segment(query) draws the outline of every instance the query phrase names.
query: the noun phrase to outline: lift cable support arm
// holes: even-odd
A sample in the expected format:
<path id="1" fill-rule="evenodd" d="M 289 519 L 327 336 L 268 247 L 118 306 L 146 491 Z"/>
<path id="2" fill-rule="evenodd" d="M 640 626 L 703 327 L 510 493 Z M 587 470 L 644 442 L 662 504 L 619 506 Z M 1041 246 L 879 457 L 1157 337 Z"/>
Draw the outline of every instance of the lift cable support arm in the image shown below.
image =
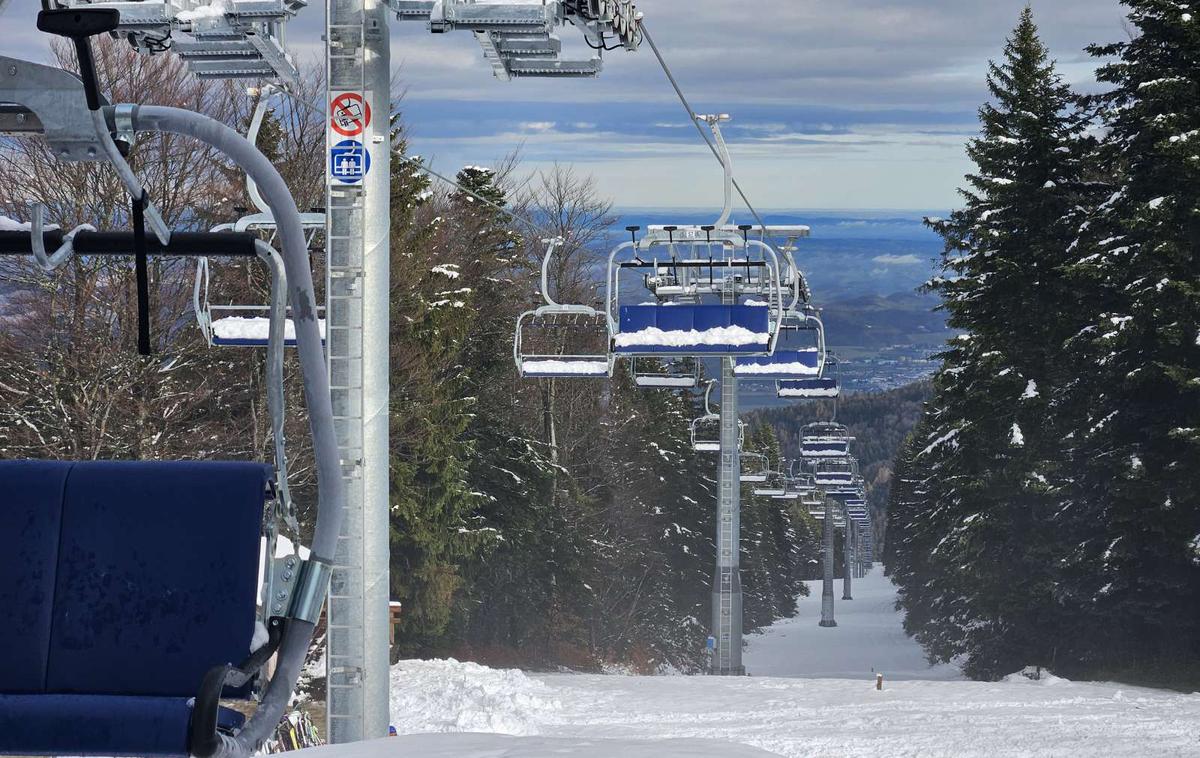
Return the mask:
<path id="1" fill-rule="evenodd" d="M 387 4 L 400 21 L 424 21 L 431 33 L 444 33 L 457 30 L 473 32 L 497 78 L 505 81 L 523 77 L 595 77 L 603 68 L 602 51 L 620 48 L 635 52 L 641 41 L 640 15 L 630 0 L 549 0 L 542 4 L 518 3 L 477 3 L 470 0 L 387 0 Z M 581 31 L 587 44 L 596 54 L 585 60 L 563 58 L 561 40 L 556 31 L 570 23 Z"/>
<path id="2" fill-rule="evenodd" d="M 185 60 L 191 72 L 203 79 L 265 79 L 291 87 L 298 83 L 297 67 L 285 48 L 284 27 L 286 22 L 307 5 L 306 0 L 125 0 L 65 0 L 66 8 L 102 8 L 120 11 L 120 23 L 113 33 L 127 40 L 139 53 L 152 54 L 173 51 Z"/>
<path id="3" fill-rule="evenodd" d="M 720 153 L 696 118 L 695 113 L 671 70 L 653 39 L 643 20 L 639 24 L 641 36 L 650 47 L 685 110 L 697 131 L 715 157 L 724 164 Z M 731 178 L 731 184 L 755 219 L 760 230 L 764 236 L 768 236 L 768 227 L 752 204 L 735 178 Z"/>

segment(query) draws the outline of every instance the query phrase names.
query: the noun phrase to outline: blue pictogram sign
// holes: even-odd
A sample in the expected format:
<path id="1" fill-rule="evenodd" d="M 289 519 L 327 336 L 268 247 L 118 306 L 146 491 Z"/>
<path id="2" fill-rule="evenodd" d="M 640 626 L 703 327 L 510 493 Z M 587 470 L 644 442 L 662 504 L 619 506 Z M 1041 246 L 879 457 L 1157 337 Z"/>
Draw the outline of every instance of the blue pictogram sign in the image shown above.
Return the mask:
<path id="1" fill-rule="evenodd" d="M 370 156 L 362 143 L 351 138 L 337 143 L 330 148 L 329 170 L 332 178 L 345 184 L 359 184 L 370 170 Z"/>

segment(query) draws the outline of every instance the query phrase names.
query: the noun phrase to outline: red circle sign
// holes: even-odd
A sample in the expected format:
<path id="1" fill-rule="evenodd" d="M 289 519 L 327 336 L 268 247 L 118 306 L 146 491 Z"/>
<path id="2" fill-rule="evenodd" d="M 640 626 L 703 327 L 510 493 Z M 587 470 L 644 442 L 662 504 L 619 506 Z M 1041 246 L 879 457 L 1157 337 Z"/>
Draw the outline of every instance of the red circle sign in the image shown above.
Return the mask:
<path id="1" fill-rule="evenodd" d="M 362 134 L 371 121 L 371 108 L 359 93 L 344 93 L 335 97 L 330 104 L 331 126 L 334 131 L 344 136 L 351 137 Z"/>

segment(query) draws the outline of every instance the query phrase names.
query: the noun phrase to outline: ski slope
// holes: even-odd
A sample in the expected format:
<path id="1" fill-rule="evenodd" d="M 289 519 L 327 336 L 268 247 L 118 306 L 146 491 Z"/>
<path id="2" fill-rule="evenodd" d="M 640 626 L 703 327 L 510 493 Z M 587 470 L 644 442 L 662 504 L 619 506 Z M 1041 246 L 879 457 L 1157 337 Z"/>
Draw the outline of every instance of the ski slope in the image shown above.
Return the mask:
<path id="1" fill-rule="evenodd" d="M 810 595 L 800 600 L 801 612 L 796 618 L 780 621 L 760 634 L 749 636 L 743 658 L 748 674 L 758 676 L 873 680 L 876 672 L 883 673 L 887 681 L 920 679 L 927 680 L 951 680 L 964 678 L 956 667 L 944 665 L 929 667 L 917 642 L 907 637 L 902 628 L 902 617 L 894 608 L 896 596 L 894 587 L 877 566 L 865 578 L 852 580 L 852 601 L 842 601 L 843 581 L 835 581 L 835 618 L 840 626 L 833 628 L 822 628 L 817 625 L 822 587 L 820 581 L 808 582 Z"/>
<path id="2" fill-rule="evenodd" d="M 1017 674 L 999 683 L 966 682 L 952 666 L 927 667 L 918 648 L 901 632 L 890 582 L 877 570 L 855 584 L 854 601 L 841 601 L 841 582 L 837 582 L 837 628 L 818 628 L 820 583 L 813 583 L 811 596 L 801 599 L 800 615 L 749 638 L 745 661 L 752 676 L 736 678 L 523 673 L 448 660 L 399 662 L 392 670 L 392 717 L 401 737 L 354 745 L 313 749 L 314 758 L 381 758 L 400 755 L 433 758 L 600 758 L 761 758 L 765 756 L 879 757 L 928 756 L 998 758 L 1006 756 L 1200 756 L 1200 696 L 1105 683 L 1077 683 L 1051 677 L 1034 682 Z M 876 692 L 872 668 L 885 674 L 885 689 Z"/>

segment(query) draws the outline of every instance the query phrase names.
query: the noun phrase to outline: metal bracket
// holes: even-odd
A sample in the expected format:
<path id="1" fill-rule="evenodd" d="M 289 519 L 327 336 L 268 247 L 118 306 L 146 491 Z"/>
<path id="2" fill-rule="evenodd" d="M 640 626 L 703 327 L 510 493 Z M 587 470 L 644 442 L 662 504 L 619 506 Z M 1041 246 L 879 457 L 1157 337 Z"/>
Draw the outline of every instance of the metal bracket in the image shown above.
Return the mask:
<path id="1" fill-rule="evenodd" d="M 318 559 L 304 560 L 295 555 L 274 559 L 267 601 L 269 608 L 268 616 L 284 616 L 315 624 L 319 618 L 327 591 L 333 565 Z"/>
<path id="2" fill-rule="evenodd" d="M 42 134 L 60 160 L 71 162 L 95 162 L 109 159 L 94 127 L 91 114 L 86 105 L 83 83 L 76 75 L 67 71 L 6 56 L 0 56 L 0 135 Z"/>

